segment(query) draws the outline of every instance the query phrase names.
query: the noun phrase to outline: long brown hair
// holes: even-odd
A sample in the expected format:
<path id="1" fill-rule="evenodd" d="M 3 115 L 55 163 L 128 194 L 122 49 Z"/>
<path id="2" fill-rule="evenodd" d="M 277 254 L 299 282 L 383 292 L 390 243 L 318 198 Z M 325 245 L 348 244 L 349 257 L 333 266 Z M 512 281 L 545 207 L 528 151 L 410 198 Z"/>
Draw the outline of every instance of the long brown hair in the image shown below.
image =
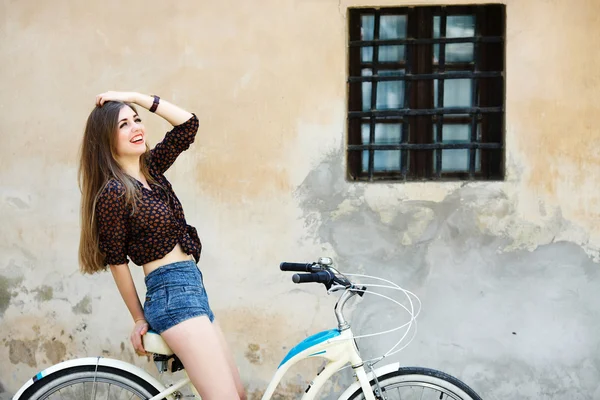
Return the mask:
<path id="1" fill-rule="evenodd" d="M 80 272 L 90 274 L 105 270 L 104 255 L 99 248 L 98 230 L 95 209 L 98 196 L 109 181 L 113 179 L 118 181 L 125 187 L 125 204 L 135 213 L 136 205 L 141 196 L 135 180 L 124 172 L 117 161 L 116 154 L 118 116 L 122 107 L 128 106 L 137 114 L 135 107 L 128 103 L 110 101 L 99 107 L 94 108 L 88 117 L 81 148 L 78 179 L 79 186 L 82 194 L 81 203 L 81 232 L 79 250 Z M 146 152 L 140 158 L 140 170 L 148 182 L 157 183 L 151 176 L 148 171 L 147 161 L 150 149 L 146 143 Z"/>

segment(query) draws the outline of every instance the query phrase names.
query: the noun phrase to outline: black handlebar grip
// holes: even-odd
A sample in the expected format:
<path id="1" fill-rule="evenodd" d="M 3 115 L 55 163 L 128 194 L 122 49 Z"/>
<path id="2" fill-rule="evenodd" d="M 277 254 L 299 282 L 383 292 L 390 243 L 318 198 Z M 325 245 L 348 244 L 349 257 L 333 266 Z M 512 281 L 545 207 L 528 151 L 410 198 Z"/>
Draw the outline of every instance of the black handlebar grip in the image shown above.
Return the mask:
<path id="1" fill-rule="evenodd" d="M 292 277 L 292 281 L 297 284 L 302 283 L 313 282 L 313 275 L 311 274 L 294 274 Z"/>
<path id="2" fill-rule="evenodd" d="M 303 272 L 311 272 L 312 263 L 298 263 L 286 262 L 282 262 L 280 265 L 280 270 L 282 271 Z"/>
<path id="3" fill-rule="evenodd" d="M 327 271 L 321 271 L 308 274 L 294 274 L 292 278 L 293 282 L 298 284 L 299 283 L 306 283 L 313 282 L 317 283 L 330 284 L 333 280 L 334 276 L 331 272 Z"/>

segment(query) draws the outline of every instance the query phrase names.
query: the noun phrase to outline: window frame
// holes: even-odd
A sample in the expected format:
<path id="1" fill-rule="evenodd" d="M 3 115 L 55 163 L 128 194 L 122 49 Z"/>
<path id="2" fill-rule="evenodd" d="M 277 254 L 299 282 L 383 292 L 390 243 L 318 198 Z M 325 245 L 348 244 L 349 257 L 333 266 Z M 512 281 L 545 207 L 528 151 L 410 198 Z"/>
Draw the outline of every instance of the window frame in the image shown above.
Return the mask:
<path id="1" fill-rule="evenodd" d="M 505 30 L 506 12 L 504 3 L 462 6 L 432 6 L 365 8 L 349 8 L 348 104 L 347 178 L 352 181 L 463 180 L 504 180 L 505 80 Z M 444 81 L 451 78 L 472 78 L 471 107 L 450 108 L 434 107 L 434 80 L 438 81 L 437 105 L 443 105 Z M 377 82 L 404 81 L 404 105 L 400 108 L 389 110 L 376 110 Z M 385 15 L 407 15 L 406 37 L 402 39 L 379 40 L 379 18 Z M 475 33 L 474 37 L 446 38 L 445 31 L 447 17 L 454 15 L 475 15 Z M 446 149 L 469 149 L 469 170 L 457 172 L 442 172 L 442 152 Z M 445 45 L 453 43 L 474 43 L 473 62 L 445 64 Z M 396 144 L 375 144 L 375 123 L 402 123 L 401 142 Z M 443 125 L 468 121 L 470 142 L 458 143 L 444 143 L 440 140 Z M 378 150 L 400 150 L 400 170 L 379 172 L 374 169 L 374 152 Z M 391 63 L 378 61 L 378 48 L 385 45 L 404 45 L 404 62 Z M 362 40 L 361 33 L 362 15 L 374 15 L 373 40 Z M 371 109 L 365 112 L 362 107 L 363 97 L 362 82 L 371 82 Z M 371 62 L 362 62 L 361 47 L 371 47 L 373 51 Z M 404 69 L 404 75 L 378 75 L 378 69 Z M 440 37 L 434 39 L 433 26 L 435 16 L 440 16 Z M 369 143 L 362 143 L 362 126 L 365 122 L 369 124 Z M 369 151 L 368 168 L 363 172 L 363 151 Z M 434 44 L 439 44 L 439 61 L 434 63 Z M 360 71 L 366 67 L 372 70 L 372 76 L 363 76 Z M 434 123 L 439 133 L 437 142 L 433 136 Z M 476 166 L 477 150 L 480 154 L 480 170 Z"/>

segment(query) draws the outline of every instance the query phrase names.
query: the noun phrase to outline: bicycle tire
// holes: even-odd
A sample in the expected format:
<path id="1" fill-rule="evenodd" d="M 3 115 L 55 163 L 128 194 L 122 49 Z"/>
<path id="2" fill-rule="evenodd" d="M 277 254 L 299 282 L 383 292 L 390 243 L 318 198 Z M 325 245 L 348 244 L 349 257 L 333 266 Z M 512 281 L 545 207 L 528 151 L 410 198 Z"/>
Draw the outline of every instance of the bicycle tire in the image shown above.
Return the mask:
<path id="1" fill-rule="evenodd" d="M 147 400 L 160 392 L 155 387 L 141 378 L 128 372 L 116 368 L 99 366 L 96 371 L 96 366 L 88 365 L 69 368 L 50 375 L 37 382 L 20 397 L 24 400 L 51 400 L 55 399 L 82 400 L 92 399 L 93 394 L 103 399 L 122 398 L 115 395 L 117 391 L 124 392 L 132 396 L 126 398 Z M 108 383 L 108 390 L 106 394 L 101 393 L 102 389 Z M 111 387 L 115 388 L 111 394 Z"/>
<path id="2" fill-rule="evenodd" d="M 395 371 L 381 376 L 377 378 L 383 397 L 376 392 L 377 386 L 374 378 L 370 383 L 374 391 L 376 399 L 396 400 L 400 398 L 409 400 L 413 397 L 400 395 L 400 388 L 423 388 L 420 396 L 416 389 L 414 399 L 427 399 L 427 397 L 423 397 L 425 389 L 434 390 L 438 393 L 430 398 L 438 400 L 444 399 L 463 400 L 482 400 L 480 396 L 467 385 L 458 379 L 443 372 L 427 368 L 413 367 L 403 367 Z M 349 400 L 359 400 L 364 399 L 362 388 L 358 388 L 350 397 Z M 394 395 L 397 389 L 398 396 Z"/>

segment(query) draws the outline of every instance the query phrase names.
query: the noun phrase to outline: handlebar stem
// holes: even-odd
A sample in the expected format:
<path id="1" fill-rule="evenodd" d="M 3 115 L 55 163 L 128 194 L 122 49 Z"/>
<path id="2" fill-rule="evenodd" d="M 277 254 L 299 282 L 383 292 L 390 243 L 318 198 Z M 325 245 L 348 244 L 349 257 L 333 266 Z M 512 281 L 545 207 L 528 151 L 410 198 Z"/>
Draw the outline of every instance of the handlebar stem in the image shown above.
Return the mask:
<path id="1" fill-rule="evenodd" d="M 350 324 L 345 320 L 343 313 L 343 309 L 347 301 L 358 293 L 348 290 L 346 290 L 338 300 L 335 306 L 334 310 L 336 318 L 338 322 L 338 327 L 341 332 L 350 328 Z"/>

